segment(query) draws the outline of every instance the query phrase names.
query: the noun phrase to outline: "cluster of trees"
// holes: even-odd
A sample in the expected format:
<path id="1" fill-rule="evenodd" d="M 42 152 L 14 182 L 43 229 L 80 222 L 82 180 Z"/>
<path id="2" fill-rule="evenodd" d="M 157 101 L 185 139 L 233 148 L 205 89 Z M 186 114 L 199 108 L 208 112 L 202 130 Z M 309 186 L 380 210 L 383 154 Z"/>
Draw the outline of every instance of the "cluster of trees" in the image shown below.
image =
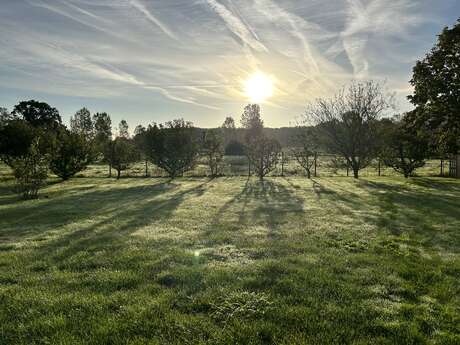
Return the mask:
<path id="1" fill-rule="evenodd" d="M 206 130 L 195 128 L 192 123 L 179 119 L 160 124 L 153 123 L 146 128 L 140 125 L 135 128 L 134 135 L 130 136 L 128 123 L 124 120 L 120 122 L 116 136 L 112 132 L 112 122 L 108 113 L 97 113 L 93 115 L 85 107 L 71 117 L 69 129 L 64 125 L 58 110 L 43 102 L 32 100 L 20 102 L 10 113 L 4 108 L 0 108 L 0 159 L 12 169 L 17 182 L 16 189 L 25 199 L 36 198 L 39 190 L 45 183 L 49 171 L 65 180 L 86 169 L 88 165 L 96 161 L 105 162 L 109 165 L 109 176 L 112 176 L 112 169 L 116 171 L 117 178 L 133 164 L 143 159 L 146 164 L 146 176 L 149 161 L 164 170 L 173 179 L 194 168 L 199 156 L 205 157 L 212 178 L 221 174 L 223 158 L 225 154 L 241 155 L 246 154 L 258 176 L 262 178 L 271 171 L 276 163 L 276 158 L 281 146 L 276 140 L 268 139 L 263 132 L 263 125 L 258 104 L 247 106 L 241 120 L 246 134 L 244 142 L 239 140 L 235 122 L 231 117 L 227 118 L 221 128 Z"/>
<path id="2" fill-rule="evenodd" d="M 194 127 L 192 123 L 179 119 L 160 124 L 153 123 L 147 127 L 137 126 L 132 137 L 125 119 L 120 122 L 116 136 L 112 132 L 112 121 L 107 113 L 92 114 L 84 107 L 71 118 L 69 129 L 64 125 L 58 110 L 45 103 L 32 100 L 21 102 L 15 106 L 12 112 L 0 107 L 0 159 L 12 169 L 17 182 L 16 189 L 26 198 L 36 198 L 50 171 L 66 181 L 95 161 L 107 162 L 110 176 L 115 169 L 117 178 L 134 163 L 144 159 L 147 173 L 149 161 L 168 173 L 173 179 L 194 168 L 199 156 L 205 157 L 211 177 L 222 174 L 223 155 L 246 155 L 249 162 L 249 171 L 262 179 L 276 167 L 282 147 L 276 136 L 284 142 L 289 139 L 289 148 L 296 160 L 310 178 L 313 165 L 319 152 L 326 152 L 339 156 L 338 163 L 352 169 L 355 178 L 359 178 L 359 172 L 377 159 L 409 178 L 431 156 L 449 157 L 459 153 L 460 144 L 460 21 L 452 28 L 445 28 L 434 48 L 414 68 L 411 83 L 414 87 L 414 94 L 408 98 L 415 106 L 414 110 L 401 116 L 388 117 L 393 108 L 393 98 L 381 84 L 372 81 L 352 83 L 330 98 L 319 99 L 309 105 L 299 125 L 294 128 L 275 131 L 265 128 L 259 105 L 251 104 L 244 108 L 239 129 L 232 117 L 227 117 L 220 128 L 203 130 Z"/>

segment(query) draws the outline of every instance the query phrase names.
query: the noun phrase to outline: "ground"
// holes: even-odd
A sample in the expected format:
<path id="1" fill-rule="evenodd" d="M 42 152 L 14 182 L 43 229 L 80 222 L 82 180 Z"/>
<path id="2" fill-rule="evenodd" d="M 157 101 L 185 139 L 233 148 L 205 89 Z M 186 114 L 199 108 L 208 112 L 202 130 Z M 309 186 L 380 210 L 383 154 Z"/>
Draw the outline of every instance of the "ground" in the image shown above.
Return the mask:
<path id="1" fill-rule="evenodd" d="M 160 178 L 76 178 L 66 182 L 52 179 L 37 201 L 22 201 L 10 192 L 12 180 L 4 174 L 0 182 L 0 344 L 460 344 L 460 180 L 435 178 L 366 177 L 358 181 L 345 177 L 324 177 L 310 180 L 300 177 L 272 177 L 263 182 L 243 177 L 217 178 L 182 178 L 172 181 Z"/>

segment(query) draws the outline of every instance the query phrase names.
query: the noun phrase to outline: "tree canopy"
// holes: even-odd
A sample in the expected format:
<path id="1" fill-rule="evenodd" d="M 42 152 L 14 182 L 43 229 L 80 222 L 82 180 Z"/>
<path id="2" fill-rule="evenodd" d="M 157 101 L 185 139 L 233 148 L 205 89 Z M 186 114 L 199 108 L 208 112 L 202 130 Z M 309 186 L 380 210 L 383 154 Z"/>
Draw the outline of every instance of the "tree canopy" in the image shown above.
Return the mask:
<path id="1" fill-rule="evenodd" d="M 418 61 L 413 69 L 413 76 L 410 82 L 414 87 L 414 94 L 408 97 L 416 109 L 408 115 L 408 119 L 415 128 L 422 129 L 432 132 L 432 145 L 440 154 L 456 154 L 460 148 L 460 20 L 451 28 L 446 27 L 440 35 L 436 44 L 423 60 Z"/>

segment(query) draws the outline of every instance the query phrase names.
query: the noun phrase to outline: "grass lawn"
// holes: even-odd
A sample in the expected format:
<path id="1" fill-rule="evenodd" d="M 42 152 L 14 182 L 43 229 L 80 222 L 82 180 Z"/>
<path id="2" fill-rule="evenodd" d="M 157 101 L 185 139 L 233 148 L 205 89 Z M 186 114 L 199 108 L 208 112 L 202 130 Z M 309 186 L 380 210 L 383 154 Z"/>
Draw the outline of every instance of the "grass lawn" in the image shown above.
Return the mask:
<path id="1" fill-rule="evenodd" d="M 78 178 L 62 183 L 53 179 L 37 201 L 22 201 L 9 192 L 12 181 L 4 174 L 0 182 L 0 344 L 460 344 L 460 180 L 425 178 L 366 177 L 358 181 L 344 177 L 318 178 L 312 181 L 301 178 L 268 178 L 263 184 L 254 179 L 234 177 L 211 180 L 203 178 L 157 179 L 129 178 L 118 180 L 103 178 Z"/>

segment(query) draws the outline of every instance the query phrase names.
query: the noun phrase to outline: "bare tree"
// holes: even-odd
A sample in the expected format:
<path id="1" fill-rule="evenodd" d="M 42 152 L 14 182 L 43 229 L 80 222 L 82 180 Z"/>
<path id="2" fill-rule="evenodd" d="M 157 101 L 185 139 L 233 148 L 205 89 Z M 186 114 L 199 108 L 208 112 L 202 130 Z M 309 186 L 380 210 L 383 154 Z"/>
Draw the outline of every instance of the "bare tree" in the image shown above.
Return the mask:
<path id="1" fill-rule="evenodd" d="M 318 146 L 318 140 L 314 132 L 313 128 L 302 126 L 298 126 L 295 133 L 291 139 L 291 151 L 293 155 L 298 163 L 305 171 L 307 178 L 311 179 L 311 173 L 317 158 Z"/>
<path id="2" fill-rule="evenodd" d="M 281 145 L 277 140 L 268 138 L 264 136 L 260 136 L 252 141 L 252 145 L 247 148 L 247 154 L 252 166 L 254 171 L 261 181 L 267 175 L 275 168 L 278 161 L 279 155 L 281 151 Z"/>
<path id="3" fill-rule="evenodd" d="M 309 124 L 312 120 L 323 134 L 325 146 L 331 153 L 341 155 L 352 169 L 355 178 L 359 178 L 359 171 L 368 166 L 376 155 L 378 143 L 377 137 L 378 131 L 377 122 L 382 115 L 391 108 L 393 101 L 393 96 L 386 93 L 382 85 L 372 81 L 366 82 L 354 82 L 344 88 L 333 97 L 329 99 L 319 99 L 308 106 L 304 119 Z"/>

